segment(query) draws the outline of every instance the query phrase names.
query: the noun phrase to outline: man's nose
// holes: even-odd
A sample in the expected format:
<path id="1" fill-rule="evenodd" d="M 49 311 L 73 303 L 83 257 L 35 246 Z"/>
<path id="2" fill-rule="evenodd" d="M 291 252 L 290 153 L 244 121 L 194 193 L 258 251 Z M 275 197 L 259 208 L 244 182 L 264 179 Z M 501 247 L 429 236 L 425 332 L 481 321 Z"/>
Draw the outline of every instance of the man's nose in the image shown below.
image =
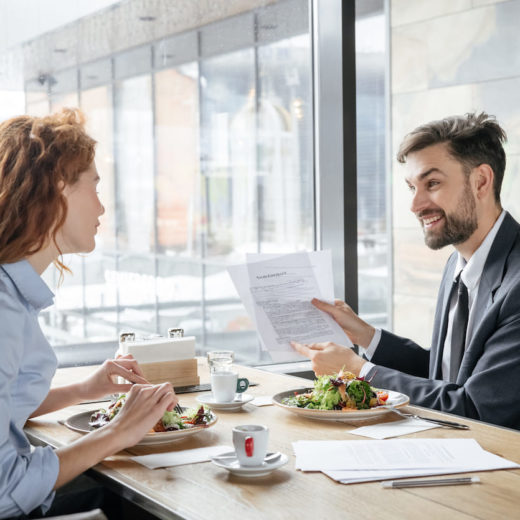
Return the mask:
<path id="1" fill-rule="evenodd" d="M 417 214 L 424 209 L 427 205 L 427 199 L 424 195 L 420 190 L 416 190 L 413 194 L 413 195 L 410 208 L 413 213 Z"/>

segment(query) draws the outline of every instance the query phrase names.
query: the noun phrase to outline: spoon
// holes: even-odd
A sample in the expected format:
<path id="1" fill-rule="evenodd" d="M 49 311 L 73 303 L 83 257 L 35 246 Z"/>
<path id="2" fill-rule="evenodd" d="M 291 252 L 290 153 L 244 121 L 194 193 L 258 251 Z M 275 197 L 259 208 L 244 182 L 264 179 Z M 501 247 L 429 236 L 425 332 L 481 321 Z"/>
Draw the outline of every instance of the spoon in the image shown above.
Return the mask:
<path id="1" fill-rule="evenodd" d="M 264 462 L 267 463 L 273 462 L 277 460 L 281 457 L 281 453 L 279 452 L 269 452 L 264 459 Z M 236 455 L 226 455 L 224 456 L 219 456 L 213 458 L 216 460 L 235 460 L 237 459 Z"/>

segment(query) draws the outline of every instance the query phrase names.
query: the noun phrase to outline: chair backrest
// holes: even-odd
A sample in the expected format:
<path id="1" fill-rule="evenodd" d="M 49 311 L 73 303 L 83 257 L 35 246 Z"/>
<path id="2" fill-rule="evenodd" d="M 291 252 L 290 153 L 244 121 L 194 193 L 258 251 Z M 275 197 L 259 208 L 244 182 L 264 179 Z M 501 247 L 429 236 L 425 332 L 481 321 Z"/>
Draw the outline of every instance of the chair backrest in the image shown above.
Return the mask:
<path id="1" fill-rule="evenodd" d="M 72 514 L 68 515 L 64 515 L 49 517 L 39 520 L 51 520 L 55 519 L 64 520 L 107 520 L 107 518 L 101 509 L 95 509 L 90 511 Z"/>

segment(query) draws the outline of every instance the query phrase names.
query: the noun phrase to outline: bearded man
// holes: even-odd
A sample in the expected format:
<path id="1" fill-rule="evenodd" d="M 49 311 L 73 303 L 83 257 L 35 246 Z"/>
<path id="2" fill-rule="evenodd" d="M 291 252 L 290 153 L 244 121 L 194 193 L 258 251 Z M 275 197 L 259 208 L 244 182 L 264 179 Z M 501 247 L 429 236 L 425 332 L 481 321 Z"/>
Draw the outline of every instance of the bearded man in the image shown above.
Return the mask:
<path id="1" fill-rule="evenodd" d="M 315 306 L 331 315 L 342 327 L 353 342 L 362 348 L 364 356 L 359 356 L 351 349 L 332 343 L 304 345 L 293 343 L 294 349 L 311 359 L 315 374 L 335 373 L 344 367 L 358 376 L 370 379 L 375 387 L 391 389 L 407 394 L 414 404 L 513 428 L 520 429 L 520 407 L 518 403 L 520 392 L 520 225 L 501 207 L 500 194 L 506 161 L 502 144 L 506 139 L 505 132 L 492 116 L 483 113 L 450 117 L 421 126 L 406 136 L 396 157 L 407 169 L 406 182 L 412 194 L 411 209 L 421 224 L 427 246 L 435 250 L 452 244 L 455 249 L 445 267 L 438 296 L 431 347 L 428 351 L 410 340 L 373 327 L 358 317 L 346 303 L 337 300 L 333 305 L 313 299 Z"/>

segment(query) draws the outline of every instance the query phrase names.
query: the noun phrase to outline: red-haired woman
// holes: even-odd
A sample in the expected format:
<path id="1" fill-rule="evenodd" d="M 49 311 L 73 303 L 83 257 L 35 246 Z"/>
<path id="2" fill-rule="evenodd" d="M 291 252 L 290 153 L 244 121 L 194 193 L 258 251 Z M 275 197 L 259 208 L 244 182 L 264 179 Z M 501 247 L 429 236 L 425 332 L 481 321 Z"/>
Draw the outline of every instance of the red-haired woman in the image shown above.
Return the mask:
<path id="1" fill-rule="evenodd" d="M 40 330 L 37 318 L 40 311 L 52 303 L 53 295 L 40 276 L 53 261 L 62 271 L 61 254 L 93 251 L 95 244 L 94 237 L 104 210 L 96 191 L 99 178 L 94 161 L 95 141 L 85 133 L 82 114 L 76 110 L 65 110 L 58 114 L 40 118 L 21 116 L 0 124 L 0 351 L 0 518 L 46 514 L 54 499 L 54 491 L 106 457 L 139 441 L 153 426 L 167 408 L 171 409 L 178 402 L 170 384 L 148 385 L 134 359 L 129 356 L 107 361 L 86 380 L 68 386 L 49 389 L 57 364 L 55 354 Z M 54 450 L 49 447 L 31 448 L 23 430 L 26 420 L 85 400 L 92 400 L 115 392 L 130 392 L 125 407 L 113 422 L 67 446 Z M 116 384 L 111 380 L 116 374 L 133 384 Z"/>

